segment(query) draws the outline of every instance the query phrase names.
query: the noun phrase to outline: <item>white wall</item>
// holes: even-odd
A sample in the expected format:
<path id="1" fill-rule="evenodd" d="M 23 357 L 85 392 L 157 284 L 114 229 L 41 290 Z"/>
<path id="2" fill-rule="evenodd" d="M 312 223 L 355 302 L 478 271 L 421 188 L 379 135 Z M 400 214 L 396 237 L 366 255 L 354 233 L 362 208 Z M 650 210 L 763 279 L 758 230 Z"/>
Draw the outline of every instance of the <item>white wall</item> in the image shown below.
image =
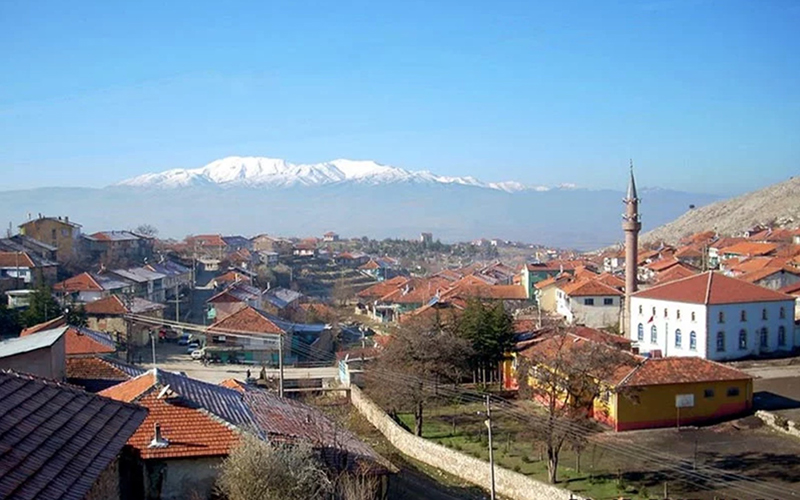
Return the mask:
<path id="1" fill-rule="evenodd" d="M 558 313 L 566 318 L 567 323 L 572 324 L 579 324 L 595 328 L 600 328 L 619 324 L 621 305 L 620 297 L 614 296 L 589 296 L 571 297 L 558 290 L 556 309 Z M 585 299 L 593 299 L 593 305 L 585 305 Z M 612 304 L 608 305 L 604 304 L 605 299 L 611 299 Z"/>
<path id="2" fill-rule="evenodd" d="M 645 353 L 659 348 L 664 356 L 698 356 L 714 360 L 729 360 L 761 355 L 778 351 L 790 351 L 797 342 L 793 335 L 793 301 L 788 301 L 704 306 L 700 304 L 692 304 L 632 297 L 630 338 L 638 342 L 641 352 Z M 760 347 L 760 329 L 767 327 L 768 341 L 766 350 Z M 716 340 L 719 331 L 724 332 L 725 346 L 723 351 L 717 351 Z M 778 346 L 778 334 L 780 325 L 784 327 L 786 334 L 785 346 Z M 746 348 L 739 349 L 739 333 L 743 328 L 747 333 Z M 696 349 L 690 349 L 690 335 L 693 330 L 696 334 Z M 657 342 L 651 342 L 651 327 L 656 326 Z M 638 325 L 643 324 L 644 340 L 639 342 Z M 676 346 L 676 332 L 679 328 L 681 332 L 681 346 Z M 767 309 L 767 320 L 762 319 L 762 309 Z M 719 323 L 719 312 L 724 314 L 724 323 Z M 780 318 L 780 307 L 784 308 L 785 318 Z M 741 321 L 741 311 L 745 311 L 745 321 Z M 692 312 L 696 313 L 693 321 Z"/>

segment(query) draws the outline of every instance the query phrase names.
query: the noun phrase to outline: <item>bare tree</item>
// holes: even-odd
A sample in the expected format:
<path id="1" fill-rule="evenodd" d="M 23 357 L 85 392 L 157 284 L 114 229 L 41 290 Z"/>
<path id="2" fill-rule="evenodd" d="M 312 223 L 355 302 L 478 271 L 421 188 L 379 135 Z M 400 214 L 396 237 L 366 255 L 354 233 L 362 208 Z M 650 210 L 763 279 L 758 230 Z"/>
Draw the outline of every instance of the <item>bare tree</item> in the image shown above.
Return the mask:
<path id="1" fill-rule="evenodd" d="M 405 324 L 395 333 L 379 359 L 366 373 L 367 390 L 392 413 L 403 410 L 411 409 L 415 420 L 414 433 L 418 436 L 422 435 L 424 407 L 432 400 L 437 398 L 436 387 L 440 384 L 459 381 L 458 377 L 468 369 L 467 364 L 472 354 L 472 349 L 469 342 L 448 329 L 441 329 L 431 322 L 420 319 Z"/>
<path id="2" fill-rule="evenodd" d="M 134 232 L 141 235 L 151 237 L 156 237 L 159 232 L 157 228 L 150 224 L 145 223 L 138 226 L 134 229 Z"/>
<path id="3" fill-rule="evenodd" d="M 633 369 L 636 364 L 635 358 L 628 353 L 602 344 L 586 340 L 561 330 L 519 354 L 529 359 L 519 365 L 518 377 L 521 397 L 529 395 L 545 407 L 545 416 L 537 420 L 533 431 L 536 438 L 542 441 L 547 454 L 549 482 L 554 483 L 558 480 L 557 472 L 561 450 L 566 444 L 575 450 L 582 450 L 585 444 L 587 433 L 594 427 L 590 419 L 595 399 L 613 388 L 614 375 L 620 371 Z"/>
<path id="4" fill-rule="evenodd" d="M 310 446 L 306 444 L 288 445 L 270 444 L 248 434 L 243 434 L 239 446 L 233 450 L 221 465 L 217 486 L 229 500 L 249 500 L 253 499 L 272 500 L 321 500 L 327 498 L 333 490 L 332 482 L 328 479 L 323 466 Z"/>

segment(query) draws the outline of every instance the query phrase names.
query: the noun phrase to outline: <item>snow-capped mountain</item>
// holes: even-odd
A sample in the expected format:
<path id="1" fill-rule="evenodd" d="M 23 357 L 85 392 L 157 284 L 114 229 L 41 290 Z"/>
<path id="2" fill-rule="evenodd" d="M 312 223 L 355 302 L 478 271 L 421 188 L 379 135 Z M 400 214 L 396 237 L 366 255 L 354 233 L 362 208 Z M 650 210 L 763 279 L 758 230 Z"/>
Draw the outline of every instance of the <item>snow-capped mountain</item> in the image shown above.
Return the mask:
<path id="1" fill-rule="evenodd" d="M 545 192 L 548 188 L 540 186 L 529 186 L 515 181 L 486 183 L 472 177 L 451 177 L 437 175 L 427 171 L 411 171 L 370 161 L 358 161 L 341 159 L 315 164 L 294 164 L 281 159 L 261 157 L 243 157 L 233 156 L 214 161 L 203 167 L 195 169 L 175 169 L 157 173 L 150 173 L 122 181 L 117 186 L 148 188 L 175 188 L 210 185 L 225 187 L 270 187 L 315 186 L 339 183 L 378 184 L 412 183 L 437 184 L 456 184 L 512 192 L 532 190 Z"/>

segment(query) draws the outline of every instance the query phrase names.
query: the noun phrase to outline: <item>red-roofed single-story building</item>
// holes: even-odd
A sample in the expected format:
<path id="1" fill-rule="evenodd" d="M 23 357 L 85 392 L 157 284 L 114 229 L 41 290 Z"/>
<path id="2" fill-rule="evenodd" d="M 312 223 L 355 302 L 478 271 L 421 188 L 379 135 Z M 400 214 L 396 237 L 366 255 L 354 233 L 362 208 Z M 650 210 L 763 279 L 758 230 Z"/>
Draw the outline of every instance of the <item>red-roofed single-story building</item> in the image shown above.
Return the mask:
<path id="1" fill-rule="evenodd" d="M 622 292 L 619 290 L 596 279 L 584 278 L 579 279 L 561 285 L 556 292 L 556 311 L 559 315 L 563 316 L 568 324 L 579 324 L 595 328 L 618 325 L 620 321 Z"/>
<path id="2" fill-rule="evenodd" d="M 714 272 L 707 272 L 640 291 L 632 296 L 629 332 L 642 353 L 655 353 L 665 356 L 695 356 L 715 360 L 728 360 L 790 352 L 798 342 L 794 337 L 794 300 L 791 296 Z"/>

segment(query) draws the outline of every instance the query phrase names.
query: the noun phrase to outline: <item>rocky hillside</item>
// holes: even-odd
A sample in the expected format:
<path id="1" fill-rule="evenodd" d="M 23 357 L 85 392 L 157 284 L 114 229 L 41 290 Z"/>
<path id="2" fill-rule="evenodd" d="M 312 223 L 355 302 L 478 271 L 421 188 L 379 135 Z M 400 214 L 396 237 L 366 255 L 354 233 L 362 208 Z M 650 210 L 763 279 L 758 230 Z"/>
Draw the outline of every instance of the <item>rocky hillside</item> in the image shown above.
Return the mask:
<path id="1" fill-rule="evenodd" d="M 795 228 L 800 226 L 800 177 L 794 177 L 786 181 L 727 200 L 721 201 L 689 211 L 674 221 L 644 234 L 642 238 L 644 243 L 661 240 L 672 244 L 686 235 L 709 230 L 715 230 L 721 234 L 727 235 L 748 229 L 758 224 Z"/>

